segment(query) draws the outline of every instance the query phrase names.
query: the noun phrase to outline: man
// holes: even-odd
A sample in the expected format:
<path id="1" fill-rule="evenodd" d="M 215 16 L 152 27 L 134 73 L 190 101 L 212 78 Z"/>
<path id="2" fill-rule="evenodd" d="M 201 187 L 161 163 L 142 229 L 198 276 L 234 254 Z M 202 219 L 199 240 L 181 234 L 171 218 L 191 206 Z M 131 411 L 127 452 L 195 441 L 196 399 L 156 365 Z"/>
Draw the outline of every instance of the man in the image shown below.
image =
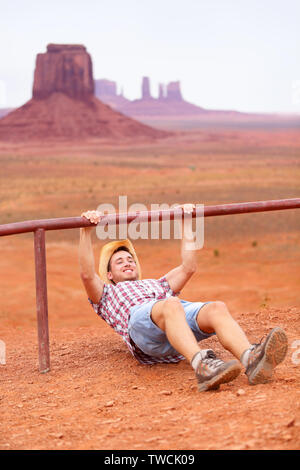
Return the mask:
<path id="1" fill-rule="evenodd" d="M 139 362 L 146 364 L 177 362 L 185 358 L 189 361 L 194 370 L 200 391 L 218 389 L 220 385 L 236 378 L 244 367 L 249 383 L 253 385 L 268 382 L 272 375 L 275 366 L 284 360 L 287 350 L 287 338 L 285 332 L 279 327 L 274 328 L 263 343 L 250 344 L 244 332 L 231 315 L 225 303 L 221 301 L 191 302 L 180 300 L 177 296 L 195 272 L 197 268 L 197 252 L 189 248 L 193 238 L 191 217 L 185 224 L 181 245 L 181 264 L 159 279 L 142 279 L 140 266 L 134 248 L 129 240 L 116 241 L 106 244 L 102 249 L 100 258 L 99 275 L 96 273 L 91 238 L 92 227 L 80 228 L 79 254 L 80 274 L 90 302 L 94 309 L 114 330 L 120 334 L 131 352 Z M 225 362 L 218 358 L 211 349 L 201 350 L 198 342 L 215 334 L 223 347 L 232 353 L 237 360 Z M 87 211 L 81 215 L 97 225 L 103 215 L 98 211 Z M 180 206 L 184 212 L 191 212 L 194 206 L 190 204 Z"/>

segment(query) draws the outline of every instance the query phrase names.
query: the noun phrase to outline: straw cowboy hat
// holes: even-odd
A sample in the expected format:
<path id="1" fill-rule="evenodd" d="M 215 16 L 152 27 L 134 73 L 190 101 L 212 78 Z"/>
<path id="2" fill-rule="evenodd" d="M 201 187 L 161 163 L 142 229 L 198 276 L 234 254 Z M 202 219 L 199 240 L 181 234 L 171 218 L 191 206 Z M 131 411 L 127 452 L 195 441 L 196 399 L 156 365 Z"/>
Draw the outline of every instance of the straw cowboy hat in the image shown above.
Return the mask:
<path id="1" fill-rule="evenodd" d="M 107 284 L 112 282 L 108 279 L 107 274 L 107 270 L 110 259 L 115 250 L 122 246 L 126 247 L 129 251 L 133 258 L 136 264 L 138 272 L 138 280 L 141 280 L 141 270 L 137 255 L 131 242 L 127 239 L 123 240 L 113 241 L 108 243 L 103 246 L 100 254 L 99 267 L 99 275 L 103 282 Z"/>

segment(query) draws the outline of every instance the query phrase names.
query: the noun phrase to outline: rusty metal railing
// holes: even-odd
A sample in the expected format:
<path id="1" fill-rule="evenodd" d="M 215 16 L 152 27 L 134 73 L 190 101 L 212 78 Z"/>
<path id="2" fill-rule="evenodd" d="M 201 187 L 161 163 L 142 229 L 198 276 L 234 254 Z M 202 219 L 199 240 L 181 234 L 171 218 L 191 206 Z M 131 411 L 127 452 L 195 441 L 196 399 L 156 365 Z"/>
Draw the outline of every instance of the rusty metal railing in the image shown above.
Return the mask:
<path id="1" fill-rule="evenodd" d="M 86 219 L 81 217 L 71 217 L 69 218 L 63 218 L 47 219 L 19 222 L 2 225 L 0 225 L 0 236 L 6 236 L 30 232 L 34 233 L 35 278 L 36 284 L 36 298 L 37 316 L 39 359 L 39 371 L 42 373 L 48 372 L 50 368 L 49 334 L 48 321 L 47 275 L 46 272 L 46 251 L 45 232 L 50 230 L 70 229 L 84 227 L 95 226 Z M 211 206 L 204 206 L 204 213 L 200 213 L 205 217 L 249 213 L 282 210 L 300 208 L 300 198 L 227 204 Z M 166 220 L 167 216 L 171 220 L 182 218 L 182 209 L 169 209 L 171 210 L 145 211 L 130 213 L 108 214 L 98 225 L 113 224 L 128 224 L 133 221 L 143 222 L 158 221 Z M 200 214 L 194 209 L 191 217 L 196 217 Z"/>

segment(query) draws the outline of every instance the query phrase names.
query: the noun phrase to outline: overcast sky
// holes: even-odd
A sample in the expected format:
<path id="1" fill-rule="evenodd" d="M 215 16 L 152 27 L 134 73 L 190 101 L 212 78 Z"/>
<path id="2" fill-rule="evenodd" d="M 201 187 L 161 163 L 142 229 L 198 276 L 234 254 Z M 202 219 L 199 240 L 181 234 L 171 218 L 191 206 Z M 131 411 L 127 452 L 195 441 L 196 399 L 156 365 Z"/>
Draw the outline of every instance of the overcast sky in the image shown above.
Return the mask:
<path id="1" fill-rule="evenodd" d="M 31 96 L 36 53 L 45 52 L 48 43 L 75 43 L 85 45 L 93 60 L 94 79 L 105 78 L 116 81 L 129 99 L 140 98 L 142 76 L 150 76 L 152 96 L 158 95 L 158 83 L 180 80 L 183 97 L 188 101 L 210 109 L 233 109 L 242 111 L 289 112 L 300 112 L 300 0 L 50 0 L 0 0 L 0 107 L 15 107 L 24 104 Z"/>

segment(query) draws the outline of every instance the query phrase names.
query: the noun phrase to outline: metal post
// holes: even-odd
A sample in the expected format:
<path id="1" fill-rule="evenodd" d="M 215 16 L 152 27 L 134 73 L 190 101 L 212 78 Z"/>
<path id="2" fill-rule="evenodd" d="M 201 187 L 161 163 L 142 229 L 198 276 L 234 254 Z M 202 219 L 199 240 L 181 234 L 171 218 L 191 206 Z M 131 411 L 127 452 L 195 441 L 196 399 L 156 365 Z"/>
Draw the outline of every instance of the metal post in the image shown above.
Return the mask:
<path id="1" fill-rule="evenodd" d="M 47 289 L 46 264 L 45 235 L 45 230 L 40 228 L 34 231 L 34 241 L 35 263 L 36 291 L 37 318 L 38 332 L 39 362 L 39 369 L 41 373 L 47 373 L 50 369 L 49 337 L 48 328 L 48 312 Z"/>

